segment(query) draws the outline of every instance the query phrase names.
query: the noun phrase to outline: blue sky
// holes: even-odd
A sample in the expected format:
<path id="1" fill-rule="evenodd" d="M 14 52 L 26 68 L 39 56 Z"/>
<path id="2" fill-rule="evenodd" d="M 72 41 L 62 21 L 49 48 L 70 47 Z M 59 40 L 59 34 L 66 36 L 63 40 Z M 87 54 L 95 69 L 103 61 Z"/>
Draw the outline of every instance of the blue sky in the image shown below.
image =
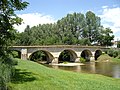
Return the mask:
<path id="1" fill-rule="evenodd" d="M 84 14 L 89 10 L 93 11 L 95 14 L 101 17 L 101 21 L 103 25 L 103 26 L 107 27 L 111 27 L 110 28 L 115 30 L 113 30 L 116 40 L 118 37 L 120 41 L 120 19 L 119 21 L 120 13 L 120 0 L 22 0 L 24 1 L 28 1 L 30 3 L 28 7 L 24 11 L 16 12 L 22 19 L 23 17 L 24 22 L 21 26 L 17 27 L 16 28 L 21 32 L 22 30 L 23 32 L 26 25 L 30 25 L 31 27 L 35 25 L 38 25 L 39 23 L 43 24 L 44 23 L 53 23 L 57 21 L 57 20 L 63 18 L 61 17 L 65 17 L 68 13 L 78 12 L 78 13 L 80 12 Z"/>

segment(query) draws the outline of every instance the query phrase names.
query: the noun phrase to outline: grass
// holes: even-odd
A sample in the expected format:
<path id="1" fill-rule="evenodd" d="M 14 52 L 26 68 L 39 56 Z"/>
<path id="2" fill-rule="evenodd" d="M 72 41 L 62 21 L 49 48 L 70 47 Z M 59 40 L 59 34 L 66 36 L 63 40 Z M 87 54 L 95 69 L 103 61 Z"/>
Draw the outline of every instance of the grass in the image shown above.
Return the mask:
<path id="1" fill-rule="evenodd" d="M 112 58 L 112 61 L 115 62 L 120 63 L 120 59 L 116 58 Z"/>
<path id="2" fill-rule="evenodd" d="M 111 57 L 107 54 L 105 54 L 101 55 L 100 58 L 99 56 L 97 61 L 102 62 L 107 62 L 107 61 L 120 63 L 120 59 L 117 58 L 119 57 L 113 58 L 115 57 Z"/>
<path id="3" fill-rule="evenodd" d="M 12 83 L 10 83 L 10 87 L 11 86 L 13 90 L 120 90 L 120 79 L 118 79 L 107 77 L 102 75 L 92 74 L 87 74 L 71 72 L 62 70 L 55 69 L 49 68 L 34 62 L 25 60 L 18 60 L 18 65 L 16 67 L 16 73 L 12 81 Z"/>

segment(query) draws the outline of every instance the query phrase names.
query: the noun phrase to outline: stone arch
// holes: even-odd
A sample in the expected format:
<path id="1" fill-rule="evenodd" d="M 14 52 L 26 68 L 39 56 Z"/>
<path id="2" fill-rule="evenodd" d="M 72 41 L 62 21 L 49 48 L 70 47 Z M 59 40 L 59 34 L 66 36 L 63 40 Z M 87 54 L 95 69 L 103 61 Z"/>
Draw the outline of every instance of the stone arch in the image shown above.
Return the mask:
<path id="1" fill-rule="evenodd" d="M 63 50 L 60 54 L 58 58 L 58 62 L 68 61 L 69 62 L 75 62 L 75 61 L 77 57 L 77 55 L 74 50 L 68 49 L 64 49 L 66 50 Z M 64 52 L 68 54 L 68 58 L 67 56 L 66 60 L 63 60 L 63 58 L 61 54 Z M 65 59 L 65 58 L 64 57 L 64 59 Z"/>
<path id="2" fill-rule="evenodd" d="M 16 58 L 21 58 L 21 51 L 19 50 L 10 50 L 13 57 Z"/>
<path id="3" fill-rule="evenodd" d="M 102 51 L 101 50 L 97 50 L 96 49 L 94 57 L 96 61 L 97 59 L 102 53 Z"/>
<path id="4" fill-rule="evenodd" d="M 92 54 L 90 50 L 86 49 L 82 51 L 81 54 L 81 58 L 82 56 L 85 60 L 86 58 L 86 62 L 90 61 L 90 59 L 92 56 Z"/>
<path id="5" fill-rule="evenodd" d="M 47 63 L 48 64 L 53 62 L 51 61 L 55 58 L 54 57 L 49 51 L 43 50 L 39 50 L 32 52 L 33 53 L 29 56 L 29 60 L 31 58 L 33 54 L 39 51 L 43 52 L 45 55 L 44 59 L 46 59 L 44 63 Z"/>

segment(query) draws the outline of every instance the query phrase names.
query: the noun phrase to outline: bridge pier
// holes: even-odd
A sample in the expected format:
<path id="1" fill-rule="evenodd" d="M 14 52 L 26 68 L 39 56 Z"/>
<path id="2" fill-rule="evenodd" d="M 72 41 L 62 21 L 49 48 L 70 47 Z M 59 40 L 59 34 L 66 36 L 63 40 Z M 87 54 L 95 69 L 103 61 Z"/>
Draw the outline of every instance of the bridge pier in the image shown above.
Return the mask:
<path id="1" fill-rule="evenodd" d="M 90 61 L 95 61 L 95 52 L 91 52 L 92 54 L 91 58 L 90 56 Z"/>
<path id="2" fill-rule="evenodd" d="M 58 57 L 56 57 L 52 60 L 52 64 L 58 64 Z"/>
<path id="3" fill-rule="evenodd" d="M 21 49 L 21 59 L 26 60 L 27 60 L 28 55 L 27 54 L 27 49 L 25 48 L 26 49 Z"/>
<path id="4" fill-rule="evenodd" d="M 80 57 L 77 57 L 75 61 L 76 62 L 80 62 Z"/>

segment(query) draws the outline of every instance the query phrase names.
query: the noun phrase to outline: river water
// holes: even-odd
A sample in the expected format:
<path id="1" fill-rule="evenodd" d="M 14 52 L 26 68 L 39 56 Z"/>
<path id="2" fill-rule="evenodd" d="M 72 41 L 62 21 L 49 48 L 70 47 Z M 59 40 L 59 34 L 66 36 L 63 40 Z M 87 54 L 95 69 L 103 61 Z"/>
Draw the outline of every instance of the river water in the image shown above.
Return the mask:
<path id="1" fill-rule="evenodd" d="M 46 65 L 49 67 L 53 67 L 51 68 L 66 70 L 76 72 L 85 73 L 100 74 L 111 77 L 116 78 L 120 78 L 120 63 L 106 62 L 88 62 L 86 63 L 85 64 L 85 65 L 71 66 L 58 66 L 54 65 L 56 66 L 50 65 Z"/>

